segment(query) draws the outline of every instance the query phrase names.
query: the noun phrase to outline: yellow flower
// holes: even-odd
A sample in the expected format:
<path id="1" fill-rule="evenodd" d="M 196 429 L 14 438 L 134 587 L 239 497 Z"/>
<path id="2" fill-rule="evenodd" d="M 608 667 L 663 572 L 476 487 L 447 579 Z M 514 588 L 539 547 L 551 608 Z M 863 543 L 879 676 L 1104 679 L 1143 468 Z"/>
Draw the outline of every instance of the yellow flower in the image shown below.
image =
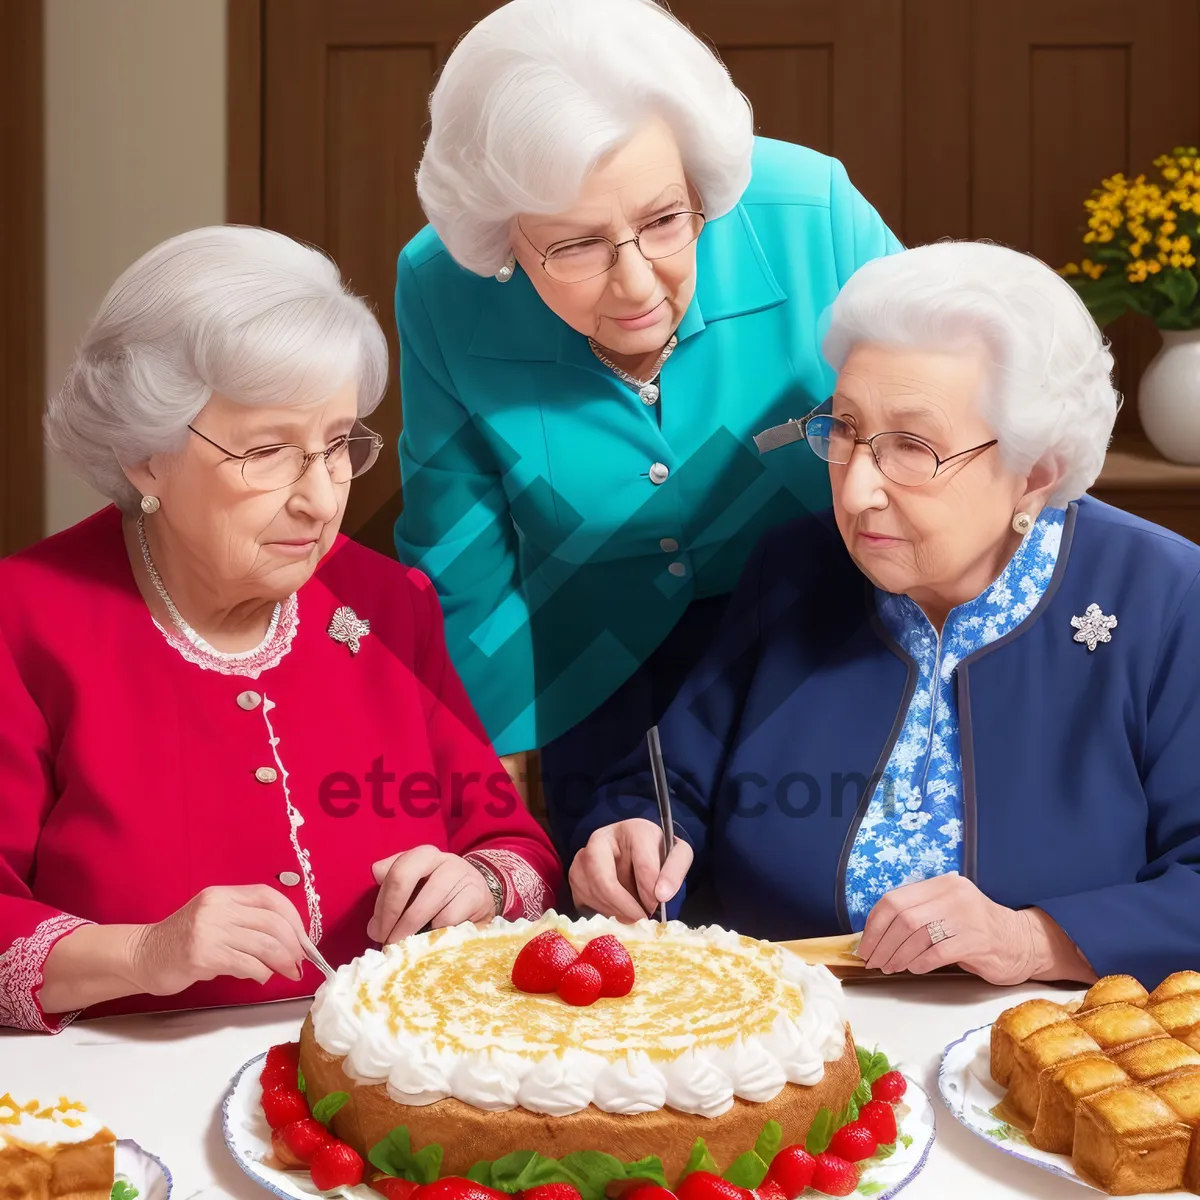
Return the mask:
<path id="1" fill-rule="evenodd" d="M 1189 253 L 1183 256 L 1183 266 L 1188 269 L 1190 269 L 1196 264 L 1196 257 Z"/>
<path id="2" fill-rule="evenodd" d="M 1162 223 L 1159 231 L 1164 235 L 1169 235 L 1175 232 L 1176 228 L 1175 222 L 1169 220 Z"/>
<path id="3" fill-rule="evenodd" d="M 1164 178 L 1170 181 L 1173 181 L 1179 178 L 1180 172 L 1178 168 L 1172 166 L 1162 168 L 1162 174 Z"/>
<path id="4" fill-rule="evenodd" d="M 1150 274 L 1156 274 L 1161 270 L 1162 262 L 1152 260 L 1147 263 L 1147 269 Z"/>
<path id="5" fill-rule="evenodd" d="M 1080 268 L 1076 263 L 1070 262 L 1059 269 L 1059 274 L 1068 277 L 1080 274 Z"/>

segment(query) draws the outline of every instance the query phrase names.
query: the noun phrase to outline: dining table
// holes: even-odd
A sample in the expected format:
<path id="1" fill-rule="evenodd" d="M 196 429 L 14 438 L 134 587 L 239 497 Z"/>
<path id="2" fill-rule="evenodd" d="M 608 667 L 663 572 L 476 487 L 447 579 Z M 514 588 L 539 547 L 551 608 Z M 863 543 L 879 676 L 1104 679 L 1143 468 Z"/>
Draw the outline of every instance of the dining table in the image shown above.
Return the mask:
<path id="1" fill-rule="evenodd" d="M 0 1090 L 21 1099 L 67 1096 L 81 1101 L 119 1137 L 132 1139 L 165 1162 L 173 1177 L 172 1200 L 206 1200 L 218 1197 L 259 1200 L 269 1194 L 242 1172 L 224 1144 L 221 1117 L 222 1102 L 238 1069 L 276 1043 L 296 1040 L 310 1002 L 293 1000 L 280 1003 L 75 1021 L 55 1036 L 0 1029 Z M 959 1197 L 1028 1197 L 1063 1200 L 1084 1195 L 1079 1186 L 1004 1154 L 955 1122 L 938 1096 L 938 1069 L 945 1047 L 969 1030 L 991 1023 L 1006 1007 L 1039 996 L 1067 1003 L 1085 989 L 1035 983 L 1000 989 L 972 976 L 925 977 L 895 976 L 843 982 L 846 1012 L 857 1042 L 869 1049 L 877 1047 L 933 1097 L 937 1135 L 923 1170 L 902 1190 L 905 1200 L 948 1200 Z"/>

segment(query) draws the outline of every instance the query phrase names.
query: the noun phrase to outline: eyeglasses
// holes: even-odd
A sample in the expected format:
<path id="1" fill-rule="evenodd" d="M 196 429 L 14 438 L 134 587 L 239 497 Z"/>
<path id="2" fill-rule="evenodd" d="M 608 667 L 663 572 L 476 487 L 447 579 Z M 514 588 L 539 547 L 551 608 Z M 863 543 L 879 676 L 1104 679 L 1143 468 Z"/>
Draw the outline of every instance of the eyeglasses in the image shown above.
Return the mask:
<path id="1" fill-rule="evenodd" d="M 299 481 L 316 459 L 323 458 L 331 480 L 335 484 L 344 484 L 366 472 L 376 461 L 383 444 L 381 436 L 356 421 L 354 429 L 363 431 L 338 437 L 321 451 L 309 452 L 296 445 L 275 445 L 256 448 L 240 455 L 224 448 L 190 425 L 188 429 L 231 459 L 240 461 L 242 478 L 248 487 L 256 491 L 272 491 L 287 487 Z"/>
<path id="2" fill-rule="evenodd" d="M 564 283 L 582 282 L 606 273 L 618 262 L 620 248 L 632 242 L 647 261 L 655 261 L 667 258 L 684 250 L 698 239 L 707 218 L 700 211 L 682 210 L 663 215 L 638 228 L 632 238 L 616 244 L 606 237 L 592 236 L 559 241 L 538 252 L 542 257 L 542 267 L 551 278 Z"/>
<path id="3" fill-rule="evenodd" d="M 918 486 L 928 483 L 948 464 L 966 455 L 983 451 L 998 443 L 995 439 L 942 459 L 925 441 L 909 433 L 898 431 L 880 432 L 869 438 L 859 437 L 855 429 L 844 420 L 814 411 L 800 421 L 801 431 L 811 449 L 825 462 L 841 465 L 848 464 L 856 447 L 861 444 L 868 446 L 881 473 L 891 481 L 903 486 Z"/>

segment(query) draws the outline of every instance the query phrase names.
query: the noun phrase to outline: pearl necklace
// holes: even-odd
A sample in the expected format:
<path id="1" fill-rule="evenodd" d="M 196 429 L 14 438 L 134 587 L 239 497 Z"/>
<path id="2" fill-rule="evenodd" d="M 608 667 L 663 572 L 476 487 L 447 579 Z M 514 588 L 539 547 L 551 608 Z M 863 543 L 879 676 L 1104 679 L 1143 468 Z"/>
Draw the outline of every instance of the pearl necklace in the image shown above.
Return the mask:
<path id="1" fill-rule="evenodd" d="M 225 652 L 217 650 L 186 622 L 172 600 L 152 559 L 144 529 L 145 517 L 140 514 L 137 521 L 138 541 L 147 573 L 174 624 L 184 638 L 202 654 L 223 662 L 241 662 L 261 655 L 272 643 L 277 633 L 283 606 L 277 602 L 265 636 L 258 646 L 248 651 L 236 652 Z M 296 597 L 294 593 L 288 600 L 289 607 L 294 606 Z"/>
<path id="2" fill-rule="evenodd" d="M 677 345 L 677 337 L 672 335 L 652 367 L 649 381 L 643 381 L 613 363 L 603 352 L 602 348 L 592 339 L 588 337 L 588 344 L 596 358 L 613 372 L 623 382 L 636 391 L 644 404 L 648 406 L 654 405 L 660 399 L 660 387 L 654 382 L 658 377 L 663 366 Z"/>

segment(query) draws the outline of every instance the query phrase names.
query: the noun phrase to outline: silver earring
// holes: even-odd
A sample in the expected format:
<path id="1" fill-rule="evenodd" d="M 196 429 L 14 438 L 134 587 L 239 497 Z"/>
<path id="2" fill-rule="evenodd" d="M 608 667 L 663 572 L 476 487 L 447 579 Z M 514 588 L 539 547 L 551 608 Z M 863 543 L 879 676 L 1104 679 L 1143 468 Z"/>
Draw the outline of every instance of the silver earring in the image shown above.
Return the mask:
<path id="1" fill-rule="evenodd" d="M 1033 525 L 1033 519 L 1028 513 L 1022 512 L 1015 514 L 1012 520 L 1012 527 L 1014 531 L 1023 536 L 1029 532 Z"/>
<path id="2" fill-rule="evenodd" d="M 140 504 L 141 511 L 148 515 L 156 513 L 160 508 L 160 500 L 155 496 L 151 495 L 147 495 L 142 497 Z"/>
<path id="3" fill-rule="evenodd" d="M 496 273 L 495 277 L 498 282 L 503 283 L 509 282 L 513 277 L 515 270 L 515 256 L 511 254 L 507 261 Z"/>

